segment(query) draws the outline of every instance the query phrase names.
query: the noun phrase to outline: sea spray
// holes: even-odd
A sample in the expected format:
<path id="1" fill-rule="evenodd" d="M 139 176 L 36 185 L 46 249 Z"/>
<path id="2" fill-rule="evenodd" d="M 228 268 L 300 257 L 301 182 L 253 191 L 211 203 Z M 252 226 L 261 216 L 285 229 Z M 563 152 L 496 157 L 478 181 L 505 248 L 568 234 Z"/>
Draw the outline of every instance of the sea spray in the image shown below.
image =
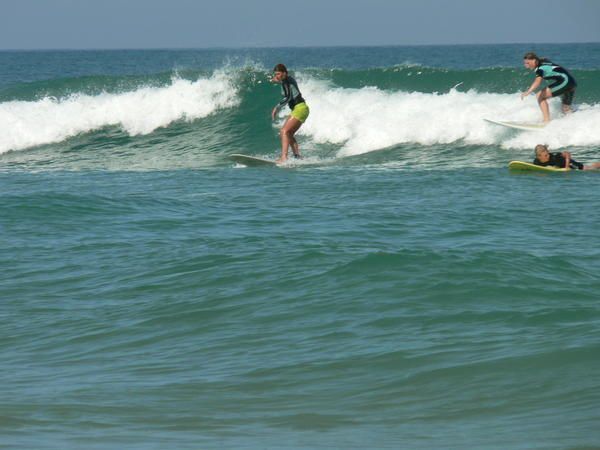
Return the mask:
<path id="1" fill-rule="evenodd" d="M 329 83 L 313 79 L 300 80 L 311 108 L 311 116 L 300 132 L 320 144 L 329 143 L 340 145 L 339 156 L 355 155 L 407 143 L 414 143 L 425 146 L 458 142 L 470 145 L 490 145 L 499 144 L 505 148 L 531 148 L 542 137 L 537 133 L 523 133 L 516 136 L 514 132 L 483 122 L 484 118 L 529 122 L 541 122 L 541 113 L 534 96 L 521 101 L 518 93 L 510 94 L 480 93 L 474 90 L 463 92 L 453 89 L 445 93 L 430 93 L 397 91 L 387 91 L 373 87 L 354 89 L 333 86 Z M 551 123 L 544 132 L 544 141 L 555 147 L 578 145 L 600 145 L 600 131 L 596 128 L 600 115 L 600 105 L 582 105 L 576 115 L 562 117 L 559 103 L 555 101 L 550 104 L 553 116 L 560 119 Z"/>
<path id="2" fill-rule="evenodd" d="M 107 126 L 119 126 L 132 136 L 151 133 L 158 128 L 167 126 L 177 120 L 191 121 L 208 116 L 220 109 L 234 107 L 239 101 L 231 77 L 222 72 L 216 72 L 210 77 L 192 81 L 174 77 L 168 85 L 160 87 L 140 87 L 132 91 L 120 93 L 104 93 L 94 96 L 83 94 L 73 94 L 65 98 L 46 97 L 36 101 L 11 101 L 0 104 L 0 128 L 4 131 L 0 137 L 0 153 L 46 144 L 60 142 L 75 135 L 100 129 Z"/>
<path id="3" fill-rule="evenodd" d="M 301 69 L 294 73 L 311 109 L 311 115 L 298 134 L 304 148 L 324 155 L 351 156 L 407 144 L 421 146 L 426 153 L 429 146 L 446 144 L 495 146 L 505 149 L 530 149 L 541 139 L 553 148 L 590 147 L 600 146 L 600 132 L 596 125 L 600 117 L 599 86 L 590 76 L 599 72 L 591 70 L 576 72 L 578 77 L 587 81 L 577 94 L 576 114 L 564 117 L 560 111 L 560 100 L 554 98 L 550 103 L 553 120 L 542 133 L 509 130 L 484 122 L 484 118 L 513 121 L 541 122 L 541 113 L 534 96 L 521 100 L 517 87 L 524 82 L 529 74 L 513 69 L 446 70 L 415 66 L 392 67 L 364 70 L 347 70 Z M 202 126 L 197 120 L 209 117 L 219 118 L 220 135 L 201 133 L 194 139 L 194 146 L 209 152 L 230 152 L 233 144 L 238 152 L 265 155 L 278 147 L 277 131 L 290 112 L 284 107 L 277 121 L 270 123 L 270 111 L 280 98 L 279 87 L 266 83 L 268 72 L 257 65 L 241 68 L 227 66 L 213 72 L 183 71 L 169 79 L 164 73 L 148 74 L 148 83 L 133 87 L 129 78 L 112 77 L 106 81 L 107 91 L 95 93 L 86 88 L 85 79 L 73 79 L 71 95 L 45 95 L 37 99 L 26 83 L 15 86 L 28 94 L 28 100 L 16 99 L 0 103 L 0 153 L 61 142 L 73 136 L 94 132 L 109 126 L 119 127 L 130 136 L 141 136 L 156 133 L 158 129 L 180 124 L 181 130 L 168 136 L 176 147 L 177 134 L 183 135 Z M 515 90 L 497 89 L 499 72 Z M 127 88 L 121 91 L 114 91 L 122 82 Z M 40 83 L 37 87 L 42 94 L 47 87 Z M 94 79 L 94 91 L 102 85 Z"/>

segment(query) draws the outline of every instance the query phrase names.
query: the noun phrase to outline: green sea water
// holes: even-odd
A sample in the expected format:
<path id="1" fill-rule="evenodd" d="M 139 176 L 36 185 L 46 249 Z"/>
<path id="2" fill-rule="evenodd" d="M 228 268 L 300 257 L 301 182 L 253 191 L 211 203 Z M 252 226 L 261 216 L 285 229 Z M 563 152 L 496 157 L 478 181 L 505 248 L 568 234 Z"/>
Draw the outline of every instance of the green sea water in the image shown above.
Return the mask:
<path id="1" fill-rule="evenodd" d="M 580 162 L 600 161 L 600 44 L 585 45 L 340 48 L 111 52 L 3 52 L 0 61 L 6 69 L 0 80 L 0 391 L 0 448 L 23 449 L 371 448 L 600 449 L 600 257 L 598 236 L 600 173 L 533 174 L 509 172 L 506 164 L 512 159 L 531 160 L 534 144 L 546 143 L 557 151 L 569 149 Z M 523 53 L 532 49 L 568 67 L 579 81 L 576 114 L 562 118 L 559 103 L 550 105 L 554 120 L 541 132 L 519 132 L 488 125 L 482 118 L 531 121 L 542 119 L 534 99 L 518 98 L 534 79 L 520 65 Z M 279 88 L 267 82 L 270 68 L 279 61 L 289 65 L 312 111 L 298 138 L 305 159 L 280 167 L 245 168 L 227 159 L 232 152 L 275 158 L 285 111 L 272 123 L 269 112 L 279 99 Z"/>

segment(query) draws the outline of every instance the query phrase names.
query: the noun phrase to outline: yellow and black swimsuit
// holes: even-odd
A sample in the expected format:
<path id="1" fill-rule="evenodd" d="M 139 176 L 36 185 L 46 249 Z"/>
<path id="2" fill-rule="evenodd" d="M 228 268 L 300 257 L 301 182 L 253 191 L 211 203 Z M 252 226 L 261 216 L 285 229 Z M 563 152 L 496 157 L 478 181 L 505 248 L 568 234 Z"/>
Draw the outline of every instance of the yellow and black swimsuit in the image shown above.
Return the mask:
<path id="1" fill-rule="evenodd" d="M 296 80 L 292 77 L 288 75 L 285 79 L 281 81 L 281 88 L 283 97 L 277 106 L 277 110 L 287 104 L 292 111 L 290 115 L 303 123 L 307 118 L 310 111 L 298 87 Z"/>

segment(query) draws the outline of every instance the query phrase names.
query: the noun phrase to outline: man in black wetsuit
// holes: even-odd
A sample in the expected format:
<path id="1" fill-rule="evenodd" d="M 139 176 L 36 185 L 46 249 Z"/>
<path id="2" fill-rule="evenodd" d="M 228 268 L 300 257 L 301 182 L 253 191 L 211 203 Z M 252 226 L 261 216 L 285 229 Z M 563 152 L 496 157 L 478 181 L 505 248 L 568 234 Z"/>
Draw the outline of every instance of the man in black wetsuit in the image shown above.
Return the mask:
<path id="1" fill-rule="evenodd" d="M 536 157 L 533 162 L 534 164 L 542 166 L 552 166 L 560 168 L 564 168 L 580 170 L 585 170 L 600 169 L 600 162 L 593 163 L 585 165 L 571 158 L 571 153 L 567 151 L 561 152 L 550 153 L 547 145 L 538 144 L 535 148 L 535 153 Z"/>

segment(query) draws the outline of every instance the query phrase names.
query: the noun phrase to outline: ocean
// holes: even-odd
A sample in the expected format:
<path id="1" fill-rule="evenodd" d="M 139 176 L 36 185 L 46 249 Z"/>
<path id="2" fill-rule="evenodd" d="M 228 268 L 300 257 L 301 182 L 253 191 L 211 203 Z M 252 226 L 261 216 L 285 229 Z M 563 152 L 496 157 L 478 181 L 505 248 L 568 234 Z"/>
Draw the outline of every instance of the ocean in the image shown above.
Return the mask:
<path id="1" fill-rule="evenodd" d="M 509 172 L 509 160 L 532 161 L 534 145 L 543 143 L 584 163 L 600 160 L 600 44 L 236 49 L 0 52 L 0 448 L 13 449 L 600 449 L 600 173 L 594 171 L 547 174 Z M 550 101 L 553 120 L 543 131 L 525 132 L 499 127 L 482 120 L 542 121 L 535 97 L 519 99 L 534 78 L 522 65 L 522 55 L 532 50 L 568 68 L 578 80 L 575 114 L 562 117 L 558 100 Z M 279 154 L 278 131 L 288 111 L 271 120 L 271 108 L 280 100 L 280 87 L 269 82 L 273 65 L 286 63 L 312 111 L 297 136 L 304 159 L 278 167 L 243 167 L 227 158 L 232 152 L 274 158 Z"/>

